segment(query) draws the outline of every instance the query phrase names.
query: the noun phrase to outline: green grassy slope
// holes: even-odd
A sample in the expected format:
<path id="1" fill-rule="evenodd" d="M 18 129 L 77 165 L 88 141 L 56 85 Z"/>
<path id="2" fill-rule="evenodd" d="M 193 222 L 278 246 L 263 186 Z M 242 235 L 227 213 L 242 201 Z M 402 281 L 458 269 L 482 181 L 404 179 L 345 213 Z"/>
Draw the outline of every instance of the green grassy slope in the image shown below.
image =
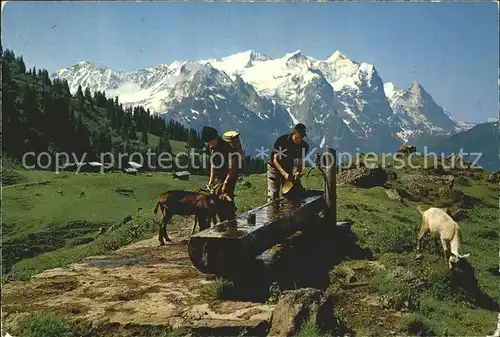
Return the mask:
<path id="1" fill-rule="evenodd" d="M 347 270 L 360 270 L 356 280 L 369 282 L 370 288 L 358 291 L 365 296 L 370 296 L 374 293 L 382 297 L 385 307 L 409 313 L 413 316 L 403 317 L 391 325 L 372 323 L 373 311 L 358 309 L 369 305 L 364 303 L 346 304 L 344 309 L 350 313 L 350 326 L 365 335 L 385 335 L 392 331 L 414 335 L 425 332 L 440 335 L 485 335 L 492 332 L 496 321 L 496 312 L 500 295 L 498 284 L 498 235 L 496 222 L 498 218 L 498 187 L 485 181 L 488 172 L 454 171 L 455 183 L 453 192 L 446 192 L 439 180 L 439 176 L 426 174 L 423 170 L 391 170 L 397 175 L 397 179 L 388 181 L 385 187 L 366 189 L 347 187 L 338 189 L 338 217 L 355 220 L 352 229 L 358 238 L 360 246 L 371 250 L 377 260 L 384 268 L 378 269 L 368 265 L 365 261 L 345 261 L 331 271 L 331 293 L 350 297 L 349 291 L 340 290 L 341 279 L 347 274 Z M 421 217 L 416 209 L 416 205 L 447 207 L 460 225 L 463 236 L 460 253 L 470 253 L 469 261 L 473 276 L 458 273 L 454 275 L 445 263 L 442 248 L 438 238 L 425 237 L 421 248 L 422 258 L 417 258 L 415 248 Z M 416 279 L 419 286 L 413 285 L 406 280 L 393 276 L 396 268 Z M 398 190 L 403 197 L 403 202 L 389 199 L 385 191 L 392 188 Z M 414 164 L 423 162 L 421 158 L 414 158 Z M 352 315 L 353 310 L 359 311 L 357 315 Z"/>
<path id="2" fill-rule="evenodd" d="M 500 137 L 499 122 L 495 122 L 493 123 L 483 123 L 475 126 L 469 130 L 458 133 L 446 139 L 436 142 L 430 146 L 430 151 L 433 151 L 437 153 L 453 153 L 457 154 L 461 151 L 471 154 L 469 161 L 475 160 L 478 155 L 475 153 L 481 153 L 481 157 L 479 159 L 477 164 L 489 170 L 496 170 L 500 169 L 500 163 L 498 143 L 499 143 Z"/>

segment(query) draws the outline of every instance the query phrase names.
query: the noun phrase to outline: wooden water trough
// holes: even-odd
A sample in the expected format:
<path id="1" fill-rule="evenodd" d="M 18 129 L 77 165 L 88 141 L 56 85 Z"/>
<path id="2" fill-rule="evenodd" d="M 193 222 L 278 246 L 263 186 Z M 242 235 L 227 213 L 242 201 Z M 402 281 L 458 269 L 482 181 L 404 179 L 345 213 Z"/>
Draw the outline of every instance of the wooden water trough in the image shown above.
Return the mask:
<path id="1" fill-rule="evenodd" d="M 308 190 L 293 198 L 282 198 L 253 209 L 236 217 L 234 220 L 222 222 L 210 228 L 191 236 L 188 248 L 189 255 L 194 266 L 202 273 L 222 275 L 233 269 L 235 265 L 241 265 L 243 261 L 254 258 L 283 240 L 297 231 L 305 229 L 321 212 L 333 227 L 336 223 L 336 176 L 335 151 L 327 146 L 326 153 L 326 172 L 318 166 L 319 161 L 315 161 L 318 169 L 322 172 L 324 180 L 324 190 Z"/>

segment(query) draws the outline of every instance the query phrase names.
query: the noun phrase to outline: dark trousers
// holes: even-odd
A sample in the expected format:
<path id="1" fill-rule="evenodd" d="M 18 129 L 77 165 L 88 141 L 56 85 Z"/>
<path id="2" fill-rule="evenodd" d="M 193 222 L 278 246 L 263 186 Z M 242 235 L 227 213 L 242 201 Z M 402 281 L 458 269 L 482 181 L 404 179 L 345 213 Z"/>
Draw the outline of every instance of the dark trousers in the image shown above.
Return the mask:
<path id="1" fill-rule="evenodd" d="M 275 168 L 269 164 L 267 164 L 267 201 L 270 202 L 280 198 L 280 192 L 283 182 L 283 178 L 280 172 Z"/>
<path id="2" fill-rule="evenodd" d="M 226 188 L 227 194 L 231 197 L 232 201 L 226 201 L 220 200 L 221 204 L 220 211 L 218 215 L 221 222 L 226 220 L 230 220 L 236 218 L 236 206 L 234 200 L 234 193 L 236 185 L 236 180 L 228 181 Z M 223 182 L 225 178 L 215 176 L 213 184 L 218 187 L 216 189 L 216 194 L 218 195 L 222 194 L 222 188 Z"/>

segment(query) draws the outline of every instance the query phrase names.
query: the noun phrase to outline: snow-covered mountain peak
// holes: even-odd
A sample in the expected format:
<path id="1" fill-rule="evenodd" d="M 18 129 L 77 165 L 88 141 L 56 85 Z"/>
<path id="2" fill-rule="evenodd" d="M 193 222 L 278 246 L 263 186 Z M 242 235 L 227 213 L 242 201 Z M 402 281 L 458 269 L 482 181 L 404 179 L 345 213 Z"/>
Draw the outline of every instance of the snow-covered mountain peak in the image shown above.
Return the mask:
<path id="1" fill-rule="evenodd" d="M 272 58 L 262 53 L 256 51 L 252 49 L 243 52 L 243 54 L 246 54 L 249 60 L 252 61 L 263 61 L 272 60 Z"/>
<path id="2" fill-rule="evenodd" d="M 250 62 L 255 61 L 263 61 L 270 60 L 271 58 L 263 54 L 251 49 L 252 50 L 247 50 L 243 52 L 235 54 L 221 58 L 220 62 L 237 64 L 242 68 L 248 65 Z"/>
<path id="3" fill-rule="evenodd" d="M 268 134 L 272 138 L 291 124 L 300 121 L 306 123 L 310 132 L 310 140 L 314 142 L 326 135 L 328 142 L 339 142 L 345 145 L 363 144 L 373 149 L 394 148 L 400 139 L 408 140 L 417 133 L 430 131 L 449 132 L 458 126 L 436 103 L 417 80 L 404 89 L 397 88 L 391 81 L 384 84 L 373 64 L 354 61 L 337 50 L 326 61 L 307 56 L 298 50 L 274 59 L 251 49 L 245 51 L 217 59 L 193 61 L 177 61 L 131 72 L 123 72 L 96 66 L 92 62 L 82 61 L 72 67 L 61 70 L 54 76 L 67 79 L 73 94 L 80 84 L 84 89 L 105 91 L 108 97 L 118 96 L 123 105 L 140 105 L 169 119 L 173 118 L 196 128 L 209 124 L 222 129 L 241 128 L 248 138 L 256 129 L 263 132 L 255 141 L 262 141 Z"/>
<path id="4" fill-rule="evenodd" d="M 83 60 L 79 62 L 74 66 L 83 67 L 81 66 L 86 67 L 92 66 L 92 62 L 85 60 Z"/>
<path id="5" fill-rule="evenodd" d="M 390 103 L 391 103 L 401 96 L 405 93 L 405 89 L 398 88 L 394 86 L 395 85 L 391 82 L 387 82 L 389 83 L 384 83 L 384 91 L 385 95 Z"/>
<path id="6" fill-rule="evenodd" d="M 395 87 L 393 83 L 391 82 L 387 82 L 389 83 L 384 83 L 384 92 L 387 98 L 391 98 L 394 95 L 395 91 Z"/>
<path id="7" fill-rule="evenodd" d="M 359 69 L 360 65 L 356 62 L 351 60 L 339 51 L 337 49 L 325 62 L 326 66 L 323 68 L 329 68 L 332 73 L 330 77 L 330 82 L 335 82 L 342 79 L 351 78 L 356 75 Z M 338 83 L 334 87 L 338 90 L 342 87 Z"/>
<path id="8" fill-rule="evenodd" d="M 314 59 L 311 58 L 305 55 L 299 50 L 296 51 L 292 53 L 287 53 L 282 59 L 282 60 L 286 60 L 286 64 L 288 67 L 301 66 L 309 66 Z"/>
<path id="9" fill-rule="evenodd" d="M 422 85 L 416 80 L 414 81 L 413 81 L 410 87 L 410 91 L 414 94 L 420 94 L 425 91 Z"/>
<path id="10" fill-rule="evenodd" d="M 61 69 L 56 73 L 65 72 L 85 71 L 90 71 L 95 69 L 99 69 L 99 68 L 95 62 L 91 62 L 86 60 L 84 60 L 66 68 Z M 101 68 L 104 69 L 104 68 L 105 67 Z"/>
<path id="11" fill-rule="evenodd" d="M 359 69 L 361 71 L 365 73 L 366 74 L 372 74 L 376 72 L 374 65 L 363 62 L 363 63 L 360 64 Z"/>
<path id="12" fill-rule="evenodd" d="M 333 63 L 339 60 L 343 59 L 347 59 L 347 57 L 338 50 L 337 50 L 325 61 Z"/>
<path id="13" fill-rule="evenodd" d="M 163 71 L 168 70 L 169 66 L 168 64 L 159 64 L 152 67 L 145 69 L 141 69 L 137 71 Z"/>
<path id="14" fill-rule="evenodd" d="M 425 104 L 427 102 L 434 102 L 432 97 L 424 88 L 421 83 L 415 80 L 416 81 L 413 81 L 409 89 L 406 91 L 405 96 L 410 97 L 415 101 L 417 101 L 421 103 L 421 104 Z"/>
<path id="15" fill-rule="evenodd" d="M 435 131 L 448 133 L 454 131 L 457 127 L 457 122 L 452 119 L 451 116 L 445 113 L 443 108 L 436 104 L 432 97 L 418 81 L 413 81 L 408 89 L 393 89 L 392 96 L 388 95 L 390 87 L 386 82 L 384 89 L 394 112 L 402 121 L 405 127 L 413 129 L 426 129 L 431 131 Z M 386 86 L 388 90 L 386 91 Z"/>

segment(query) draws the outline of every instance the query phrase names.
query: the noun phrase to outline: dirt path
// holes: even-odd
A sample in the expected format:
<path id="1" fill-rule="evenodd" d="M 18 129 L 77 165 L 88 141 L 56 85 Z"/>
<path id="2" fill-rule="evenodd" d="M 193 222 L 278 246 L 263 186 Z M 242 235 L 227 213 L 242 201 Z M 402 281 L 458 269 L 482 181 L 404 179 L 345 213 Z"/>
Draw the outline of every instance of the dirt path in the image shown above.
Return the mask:
<path id="1" fill-rule="evenodd" d="M 88 258 L 81 263 L 45 271 L 26 282 L 19 282 L 3 285 L 3 319 L 7 327 L 12 326 L 23 312 L 44 309 L 52 309 L 71 319 L 87 326 L 91 329 L 121 331 L 117 335 L 127 336 L 127 330 L 139 337 L 141 329 L 173 327 L 187 327 L 216 334 L 223 331 L 236 336 L 239 328 L 245 328 L 249 331 L 268 325 L 274 307 L 259 303 L 227 301 L 209 301 L 202 294 L 202 290 L 209 281 L 193 267 L 187 254 L 187 244 L 174 244 L 160 247 L 155 237 L 123 247 L 108 256 L 99 256 Z"/>

